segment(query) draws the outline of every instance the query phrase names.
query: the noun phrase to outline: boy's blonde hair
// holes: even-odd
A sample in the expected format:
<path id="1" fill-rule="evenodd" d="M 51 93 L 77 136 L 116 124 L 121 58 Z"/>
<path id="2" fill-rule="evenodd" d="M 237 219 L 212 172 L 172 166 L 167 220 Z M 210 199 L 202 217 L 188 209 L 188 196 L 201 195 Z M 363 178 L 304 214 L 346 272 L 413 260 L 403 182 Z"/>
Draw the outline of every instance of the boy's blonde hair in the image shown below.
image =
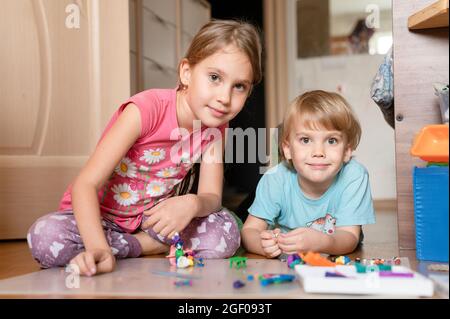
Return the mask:
<path id="1" fill-rule="evenodd" d="M 300 121 L 305 128 L 315 130 L 319 129 L 336 130 L 343 133 L 345 141 L 354 151 L 358 145 L 362 134 L 361 128 L 356 116 L 348 102 L 340 95 L 336 93 L 319 90 L 314 90 L 303 94 L 295 99 L 290 105 L 285 115 L 281 136 L 279 140 L 279 149 L 282 160 L 286 160 L 282 147 L 283 143 L 288 142 L 293 126 L 296 121 Z M 293 165 L 288 161 L 291 167 Z"/>
<path id="2" fill-rule="evenodd" d="M 192 67 L 199 63 L 204 59 L 230 44 L 234 45 L 248 56 L 252 67 L 253 75 L 253 85 L 258 84 L 262 79 L 261 56 L 262 47 L 261 43 L 259 30 L 251 24 L 246 22 L 234 20 L 212 20 L 201 28 L 192 41 L 184 57 Z M 181 61 L 177 68 L 180 72 Z M 179 84 L 182 88 L 183 86 L 179 78 Z"/>

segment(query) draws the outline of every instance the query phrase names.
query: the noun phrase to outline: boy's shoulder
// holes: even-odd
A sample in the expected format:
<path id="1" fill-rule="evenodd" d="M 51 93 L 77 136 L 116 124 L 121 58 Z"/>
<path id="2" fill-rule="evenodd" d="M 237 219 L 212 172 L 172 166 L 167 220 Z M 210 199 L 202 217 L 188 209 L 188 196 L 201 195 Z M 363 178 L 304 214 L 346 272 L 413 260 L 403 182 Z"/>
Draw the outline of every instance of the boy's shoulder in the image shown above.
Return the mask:
<path id="1" fill-rule="evenodd" d="M 354 180 L 359 178 L 365 175 L 368 175 L 368 172 L 365 166 L 357 161 L 356 159 L 352 158 L 348 163 L 344 164 L 339 177 L 345 180 Z"/>
<path id="2" fill-rule="evenodd" d="M 262 178 L 263 179 L 271 181 L 281 182 L 292 175 L 296 175 L 296 172 L 292 170 L 287 166 L 285 162 L 282 162 L 272 167 L 266 171 Z"/>

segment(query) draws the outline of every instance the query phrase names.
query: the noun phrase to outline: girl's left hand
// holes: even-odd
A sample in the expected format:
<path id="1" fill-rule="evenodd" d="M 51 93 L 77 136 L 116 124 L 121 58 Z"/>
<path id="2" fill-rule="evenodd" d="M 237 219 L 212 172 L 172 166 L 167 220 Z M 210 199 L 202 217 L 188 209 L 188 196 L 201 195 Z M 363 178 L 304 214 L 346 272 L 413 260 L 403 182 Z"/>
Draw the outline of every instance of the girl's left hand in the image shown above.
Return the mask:
<path id="1" fill-rule="evenodd" d="M 172 238 L 177 233 L 181 232 L 191 221 L 196 215 L 198 205 L 196 195 L 190 194 L 180 196 L 172 197 L 165 200 L 151 208 L 150 210 L 144 211 L 144 214 L 150 217 L 142 224 L 144 229 L 151 227 L 158 234 L 168 238 Z"/>
<path id="2" fill-rule="evenodd" d="M 281 233 L 278 237 L 278 245 L 283 252 L 283 253 L 290 254 L 312 251 L 319 252 L 324 243 L 328 238 L 326 234 L 310 228 L 303 228 L 301 227 L 287 233 Z"/>

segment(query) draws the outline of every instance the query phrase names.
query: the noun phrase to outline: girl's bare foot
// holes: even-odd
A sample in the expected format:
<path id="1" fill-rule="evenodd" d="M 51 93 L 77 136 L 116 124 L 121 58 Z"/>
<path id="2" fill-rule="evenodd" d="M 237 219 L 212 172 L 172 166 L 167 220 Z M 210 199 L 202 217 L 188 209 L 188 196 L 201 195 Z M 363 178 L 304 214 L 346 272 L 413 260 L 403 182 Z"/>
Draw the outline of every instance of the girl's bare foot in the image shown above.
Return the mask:
<path id="1" fill-rule="evenodd" d="M 133 235 L 139 242 L 142 248 L 142 255 L 150 255 L 168 253 L 170 248 L 169 246 L 158 241 L 149 236 L 147 233 L 143 232 L 139 232 L 139 233 Z"/>

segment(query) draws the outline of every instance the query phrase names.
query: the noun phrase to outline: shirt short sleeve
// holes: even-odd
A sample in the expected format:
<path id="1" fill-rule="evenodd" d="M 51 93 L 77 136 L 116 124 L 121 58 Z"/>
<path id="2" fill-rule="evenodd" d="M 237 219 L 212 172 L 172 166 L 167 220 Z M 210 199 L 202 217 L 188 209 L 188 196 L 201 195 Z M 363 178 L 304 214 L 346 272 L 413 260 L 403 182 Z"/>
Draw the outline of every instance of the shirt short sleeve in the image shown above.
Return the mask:
<path id="1" fill-rule="evenodd" d="M 279 216 L 282 208 L 283 187 L 279 173 L 281 170 L 277 166 L 271 169 L 278 169 L 278 171 L 274 172 L 269 171 L 262 177 L 257 186 L 256 193 L 254 201 L 248 210 L 251 215 L 265 220 L 270 226 L 274 225 L 276 220 Z"/>
<path id="2" fill-rule="evenodd" d="M 141 118 L 141 131 L 140 138 L 147 136 L 153 132 L 158 125 L 161 116 L 162 102 L 159 98 L 155 90 L 147 90 L 133 96 L 119 108 L 119 115 L 127 105 L 131 103 L 135 104 L 138 108 L 140 112 Z"/>
<path id="3" fill-rule="evenodd" d="M 375 223 L 375 216 L 372 199 L 368 173 L 365 171 L 351 179 L 350 181 L 343 190 L 337 210 L 336 216 L 338 216 L 336 226 L 345 226 L 358 225 L 371 224 Z"/>

